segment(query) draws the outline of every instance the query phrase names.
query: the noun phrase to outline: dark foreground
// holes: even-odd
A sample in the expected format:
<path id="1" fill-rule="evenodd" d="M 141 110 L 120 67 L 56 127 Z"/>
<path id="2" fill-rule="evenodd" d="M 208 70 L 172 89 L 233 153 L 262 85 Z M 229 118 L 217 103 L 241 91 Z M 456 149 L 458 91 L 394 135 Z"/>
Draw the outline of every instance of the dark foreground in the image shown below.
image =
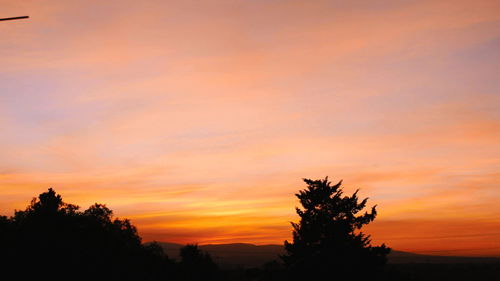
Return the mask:
<path id="1" fill-rule="evenodd" d="M 414 281 L 425 280 L 456 281 L 469 280 L 500 281 L 500 258 L 461 257 L 457 256 L 441 256 L 421 255 L 407 252 L 393 251 L 388 257 L 389 262 L 386 266 L 387 280 L 405 280 Z M 200 245 L 199 248 L 209 253 L 220 267 L 222 280 L 284 280 L 281 272 L 284 268 L 278 263 L 279 257 L 284 251 L 282 245 L 265 245 L 261 246 L 240 243 L 238 244 Z M 159 243 L 169 256 L 175 259 L 179 259 L 178 252 L 184 245 L 172 243 L 163 243 Z M 333 276 L 331 280 L 335 280 Z"/>
<path id="2" fill-rule="evenodd" d="M 388 276 L 386 280 L 432 281 L 487 281 L 495 281 L 500 280 L 500 263 L 484 264 L 423 264 L 391 264 L 387 266 Z M 270 268 L 260 267 L 262 268 L 241 269 L 223 270 L 223 280 L 247 281 L 254 280 L 284 280 L 280 276 L 278 271 L 274 271 Z M 323 280 L 336 280 L 333 275 L 330 279 L 326 278 Z"/>
<path id="3" fill-rule="evenodd" d="M 113 217 L 113 212 L 103 204 L 95 204 L 82 211 L 75 205 L 63 202 L 61 196 L 51 189 L 32 200 L 24 211 L 15 211 L 12 217 L 0 216 L 0 271 L 4 280 L 7 276 L 14 280 L 56 280 L 155 281 L 266 281 L 347 280 L 351 281 L 398 280 L 458 280 L 500 281 L 500 259 L 490 258 L 446 257 L 426 256 L 394 251 L 386 256 L 389 249 L 384 247 L 375 247 L 384 251 L 383 255 L 372 255 L 372 247 L 366 244 L 367 237 L 353 235 L 353 231 L 339 231 L 323 244 L 297 243 L 298 233 L 294 232 L 295 244 L 257 246 L 248 244 L 208 245 L 183 245 L 164 243 L 143 243 L 135 228 L 129 220 Z M 337 221 L 327 216 L 324 221 L 337 223 L 332 227 L 351 226 L 349 222 Z M 303 237 L 317 236 L 323 232 L 320 224 L 313 230 Z M 342 199 L 351 208 L 358 199 L 353 195 Z M 325 180 L 311 183 L 323 184 L 326 192 L 331 188 Z M 353 218 L 365 221 L 365 217 Z M 358 241 L 360 247 L 354 247 Z"/>

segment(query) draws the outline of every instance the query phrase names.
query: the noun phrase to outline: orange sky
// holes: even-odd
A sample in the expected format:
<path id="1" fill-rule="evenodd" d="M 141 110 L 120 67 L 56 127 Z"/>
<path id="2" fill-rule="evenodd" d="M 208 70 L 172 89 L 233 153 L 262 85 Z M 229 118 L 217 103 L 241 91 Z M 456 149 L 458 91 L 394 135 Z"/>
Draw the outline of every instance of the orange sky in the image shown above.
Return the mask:
<path id="1" fill-rule="evenodd" d="M 131 218 L 145 240 L 209 243 L 248 242 L 260 244 L 281 243 L 292 236 L 289 221 L 298 220 L 293 208 L 298 204 L 293 194 L 304 187 L 301 178 L 322 178 L 328 174 L 333 181 L 343 179 L 348 192 L 361 187 L 360 195 L 370 197 L 369 203 L 378 204 L 379 216 L 367 230 L 377 244 L 383 242 L 398 250 L 447 255 L 500 255 L 500 81 L 500 1 L 285 1 L 281 0 L 173 1 L 104 1 L 0 0 L 0 17 L 29 15 L 31 19 L 0 23 L 0 213 L 6 215 L 25 207 L 32 197 L 53 186 L 67 201 L 85 208 L 95 202 L 106 203 L 118 216 Z"/>

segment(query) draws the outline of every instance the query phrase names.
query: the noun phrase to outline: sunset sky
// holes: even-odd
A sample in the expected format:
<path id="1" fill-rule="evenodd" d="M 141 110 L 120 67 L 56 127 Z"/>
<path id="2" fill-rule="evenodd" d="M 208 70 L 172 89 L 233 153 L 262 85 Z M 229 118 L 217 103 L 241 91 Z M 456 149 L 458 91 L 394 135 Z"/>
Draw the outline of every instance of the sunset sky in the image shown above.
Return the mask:
<path id="1" fill-rule="evenodd" d="M 118 217 L 130 218 L 145 241 L 155 240 L 172 242 L 280 244 L 291 237 L 290 221 L 298 221 L 294 208 L 298 203 L 293 194 L 306 186 L 300 178 L 343 180 L 347 193 L 360 188 L 361 197 L 369 197 L 369 205 L 378 204 L 379 217 L 366 229 L 375 244 L 383 242 L 394 249 L 428 254 L 500 256 L 500 1 L 387 1 L 286 1 L 282 0 L 144 1 L 0 0 L 0 18 L 29 15 L 30 20 L 0 21 L 0 215 L 12 215 L 14 209 L 24 209 L 32 198 L 52 186 L 65 200 L 86 208 L 95 202 L 106 203 Z"/>

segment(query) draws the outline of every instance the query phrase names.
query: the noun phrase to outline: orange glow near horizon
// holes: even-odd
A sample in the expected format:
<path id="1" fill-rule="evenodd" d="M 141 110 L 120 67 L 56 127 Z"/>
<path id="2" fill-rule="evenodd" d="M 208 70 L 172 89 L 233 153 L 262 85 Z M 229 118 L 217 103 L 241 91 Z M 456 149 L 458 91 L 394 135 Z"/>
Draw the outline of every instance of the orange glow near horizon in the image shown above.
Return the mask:
<path id="1" fill-rule="evenodd" d="M 328 175 L 333 182 L 343 179 L 346 193 L 361 188 L 360 196 L 369 197 L 369 204 L 378 206 L 378 218 L 364 231 L 372 235 L 374 244 L 383 243 L 397 250 L 442 255 L 500 256 L 500 84 L 497 77 L 500 66 L 500 3 L 496 1 L 295 1 L 231 0 L 208 1 L 110 1 L 0 0 L 0 18 L 28 14 L 29 20 L 0 22 L 0 215 L 12 215 L 14 209 L 24 209 L 31 199 L 52 186 L 66 201 L 86 208 L 95 202 L 104 203 L 119 217 L 130 218 L 145 241 L 153 240 L 184 243 L 231 243 L 280 244 L 291 237 L 290 221 L 296 221 L 294 193 L 305 187 L 300 178 L 323 178 Z"/>

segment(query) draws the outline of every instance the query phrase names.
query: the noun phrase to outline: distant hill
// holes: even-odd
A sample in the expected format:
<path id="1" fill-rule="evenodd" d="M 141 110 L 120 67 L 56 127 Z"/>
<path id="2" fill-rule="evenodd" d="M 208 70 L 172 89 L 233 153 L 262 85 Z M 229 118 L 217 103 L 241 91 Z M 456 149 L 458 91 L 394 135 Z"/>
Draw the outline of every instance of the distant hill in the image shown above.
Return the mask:
<path id="1" fill-rule="evenodd" d="M 267 262 L 279 259 L 279 255 L 284 254 L 284 249 L 282 245 L 257 245 L 242 243 L 236 243 L 234 244 L 216 244 L 198 245 L 201 249 L 208 252 L 221 267 L 226 268 L 231 268 L 242 267 L 247 268 L 260 266 Z M 437 256 L 416 254 L 412 253 L 392 250 L 388 257 L 389 262 L 394 264 L 409 263 L 431 263 L 435 264 L 472 263 L 491 263 L 496 262 L 500 263 L 500 258 L 478 257 Z M 179 249 L 184 245 L 173 243 L 159 242 L 168 256 L 175 259 L 179 259 Z"/>
<path id="2" fill-rule="evenodd" d="M 257 245 L 242 243 L 236 243 L 232 244 L 215 244 L 199 245 L 199 248 L 209 253 L 220 266 L 228 268 L 243 267 L 257 267 L 262 265 L 267 262 L 274 260 L 279 259 L 279 255 L 285 253 L 282 245 Z M 172 243 L 159 242 L 168 256 L 175 259 L 179 259 L 179 249 L 184 245 Z"/>

